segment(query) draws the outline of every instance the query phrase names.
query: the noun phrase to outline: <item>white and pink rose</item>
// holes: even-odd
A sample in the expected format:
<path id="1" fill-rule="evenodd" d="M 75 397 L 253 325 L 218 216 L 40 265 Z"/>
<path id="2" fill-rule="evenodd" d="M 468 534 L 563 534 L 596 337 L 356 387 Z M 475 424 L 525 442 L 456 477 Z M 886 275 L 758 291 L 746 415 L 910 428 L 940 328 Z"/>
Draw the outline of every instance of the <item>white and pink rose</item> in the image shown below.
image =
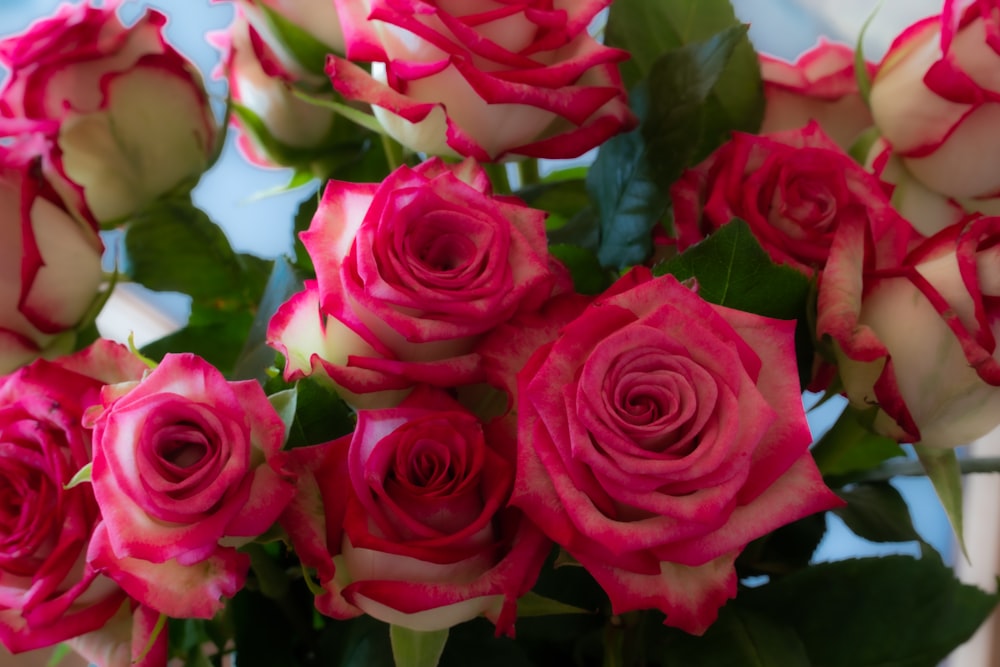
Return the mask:
<path id="1" fill-rule="evenodd" d="M 857 164 L 828 137 L 817 123 L 811 121 L 806 127 L 763 136 L 738 132 L 700 164 L 686 171 L 670 189 L 678 248 L 684 250 L 736 218 L 745 220 L 763 248 L 776 263 L 786 264 L 808 275 L 813 275 L 825 266 L 834 234 L 845 219 L 867 218 L 876 244 L 884 245 L 910 228 L 894 209 L 880 181 Z"/>
<path id="2" fill-rule="evenodd" d="M 609 595 L 614 614 L 653 607 L 666 613 L 665 624 L 699 635 L 714 621 L 720 607 L 737 593 L 736 557 L 751 540 L 807 515 L 840 505 L 839 499 L 825 486 L 809 452 L 811 437 L 802 407 L 794 348 L 794 324 L 709 304 L 672 277 L 651 278 L 647 269 L 636 268 L 563 328 L 553 341 L 537 349 L 517 375 L 517 474 L 511 502 L 586 569 Z"/>
<path id="3" fill-rule="evenodd" d="M 863 224 L 848 225 L 838 232 L 828 267 L 819 283 L 817 334 L 833 340 L 839 373 L 847 396 L 859 409 L 875 409 L 873 429 L 902 442 L 917 442 L 929 447 L 949 448 L 967 444 L 1000 424 L 1000 363 L 997 351 L 998 320 L 997 299 L 1000 287 L 1000 217 L 975 217 L 939 232 L 894 262 L 873 263 Z"/>
<path id="4" fill-rule="evenodd" d="M 230 122 L 239 129 L 237 145 L 246 159 L 256 165 L 266 167 L 281 165 L 308 168 L 311 163 L 322 159 L 329 151 L 328 143 L 336 115 L 332 110 L 300 98 L 295 91 L 301 87 L 315 97 L 333 97 L 327 80 L 289 66 L 238 7 L 234 21 L 225 32 L 213 35 L 215 44 L 223 53 L 223 68 L 229 84 L 230 97 L 236 106 Z"/>
<path id="5" fill-rule="evenodd" d="M 331 57 L 326 68 L 335 88 L 347 98 L 369 103 L 383 128 L 403 145 L 425 154 L 470 156 L 483 162 L 507 157 L 572 158 L 600 145 L 608 138 L 635 125 L 617 67 L 629 54 L 599 44 L 587 29 L 611 0 L 531 0 L 515 3 L 499 3 L 480 0 L 453 4 L 438 0 L 335 0 L 345 37 L 347 59 Z M 350 61 L 372 62 L 372 75 Z"/>
<path id="6" fill-rule="evenodd" d="M 290 450 L 289 457 L 300 476 L 300 492 L 281 520 L 304 565 L 315 569 L 323 590 L 316 598 L 317 610 L 336 619 L 350 618 L 365 613 L 391 624 L 421 631 L 441 630 L 484 614 L 496 624 L 498 634 L 512 634 L 517 599 L 532 588 L 552 544 L 519 510 L 508 507 L 514 476 L 514 442 L 509 432 L 486 429 L 479 420 L 440 390 L 425 387 L 414 392 L 397 408 L 359 411 L 355 433 L 322 445 Z"/>
<path id="7" fill-rule="evenodd" d="M 37 165 L 38 139 L 27 139 L 10 146 L 0 146 L 0 207 L 3 223 L 0 227 L 0 373 L 7 373 L 40 356 L 70 350 L 75 337 L 72 332 L 96 299 L 103 277 L 101 262 L 103 246 L 96 229 L 74 218 L 40 175 Z"/>
<path id="8" fill-rule="evenodd" d="M 127 595 L 111 580 L 88 565 L 85 558 L 96 526 L 102 518 L 91 486 L 85 482 L 67 488 L 74 476 L 91 462 L 91 432 L 81 424 L 85 410 L 99 402 L 103 385 L 139 377 L 145 367 L 125 347 L 102 340 L 81 352 L 51 362 L 40 360 L 0 379 L 0 529 L 0 641 L 9 650 L 16 653 L 55 644 L 97 630 L 129 603 Z"/>
<path id="9" fill-rule="evenodd" d="M 766 134 L 803 127 L 814 121 L 842 149 L 847 150 L 862 132 L 873 125 L 871 114 L 865 101 L 859 91 L 855 73 L 854 50 L 846 45 L 820 38 L 815 46 L 800 55 L 794 63 L 765 54 L 759 54 L 766 104 L 760 134 Z M 874 75 L 875 67 L 866 63 L 870 75 Z"/>
<path id="10" fill-rule="evenodd" d="M 228 382 L 217 369 L 192 354 L 171 354 L 141 380 L 106 387 L 100 403 L 89 417 L 94 429 L 93 489 L 103 517 L 90 545 L 88 559 L 92 566 L 113 579 L 135 599 L 158 612 L 180 618 L 210 618 L 242 587 L 249 568 L 249 557 L 235 548 L 268 530 L 295 493 L 294 481 L 278 460 L 286 429 L 258 383 L 251 381 Z"/>
<path id="11" fill-rule="evenodd" d="M 126 28 L 116 15 L 117 0 L 98 7 L 86 3 L 61 5 L 51 17 L 36 22 L 22 33 L 0 41 L 0 62 L 11 71 L 0 90 L 0 131 L 4 134 L 38 133 L 48 140 L 44 164 L 48 177 L 76 216 L 105 224 L 119 221 L 175 188 L 194 185 L 215 152 L 218 130 L 198 70 L 165 40 L 162 29 L 167 17 L 149 8 L 136 23 Z"/>
<path id="12" fill-rule="evenodd" d="M 484 380 L 480 360 L 473 349 L 483 335 L 518 312 L 539 307 L 557 285 L 569 280 L 564 269 L 549 259 L 543 213 L 511 197 L 493 196 L 487 174 L 470 159 L 452 166 L 434 158 L 414 168 L 402 166 L 377 185 L 329 181 L 312 224 L 301 236 L 318 276 L 280 308 L 271 321 L 267 340 L 286 357 L 285 378 L 291 380 L 316 373 L 333 381 L 344 398 L 354 406 L 371 407 L 395 404 L 418 382 L 449 388 Z"/>
<path id="13" fill-rule="evenodd" d="M 872 86 L 870 101 L 875 124 L 908 171 L 931 190 L 956 199 L 992 198 L 1000 195 L 1000 146 L 995 128 L 1000 119 L 1000 43 L 997 37 L 1000 26 L 1000 5 L 994 0 L 960 0 L 945 2 L 942 13 L 913 24 L 895 39 L 880 65 Z"/>

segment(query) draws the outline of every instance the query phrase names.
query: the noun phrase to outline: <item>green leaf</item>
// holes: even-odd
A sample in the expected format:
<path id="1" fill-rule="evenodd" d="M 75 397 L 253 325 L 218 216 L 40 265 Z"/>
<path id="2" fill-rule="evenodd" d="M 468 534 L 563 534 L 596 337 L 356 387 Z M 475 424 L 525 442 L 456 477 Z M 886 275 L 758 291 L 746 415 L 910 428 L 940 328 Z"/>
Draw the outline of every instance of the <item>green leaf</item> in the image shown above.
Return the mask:
<path id="1" fill-rule="evenodd" d="M 894 440 L 873 433 L 865 424 L 870 421 L 870 416 L 849 405 L 810 450 L 823 476 L 838 476 L 872 468 L 891 458 L 905 456 L 905 453 Z"/>
<path id="2" fill-rule="evenodd" d="M 646 140 L 653 173 L 659 184 L 673 184 L 686 168 L 700 162 L 729 138 L 731 131 L 741 127 L 712 106 L 712 96 L 735 50 L 746 38 L 746 26 L 735 25 L 703 41 L 689 44 L 666 53 L 654 63 L 648 75 L 647 83 L 650 94 L 650 108 L 640 129 Z"/>
<path id="3" fill-rule="evenodd" d="M 312 378 L 305 378 L 294 383 L 297 393 L 295 417 L 288 438 L 287 447 L 291 448 L 318 444 L 329 441 L 353 432 L 355 423 L 354 413 L 339 397 L 332 388 Z M 275 393 L 275 388 L 269 383 L 265 388 L 270 393 Z"/>
<path id="4" fill-rule="evenodd" d="M 80 484 L 92 482 L 92 463 L 88 463 L 80 468 L 64 486 L 64 490 L 70 489 Z"/>
<path id="5" fill-rule="evenodd" d="M 396 625 L 390 625 L 390 640 L 396 667 L 437 667 L 439 661 L 448 638 L 449 630 L 427 631 L 418 631 Z"/>
<path id="6" fill-rule="evenodd" d="M 626 87 L 631 88 L 651 71 L 655 62 L 663 53 L 687 44 L 704 40 L 739 24 L 729 0 L 616 0 L 611 6 L 606 33 L 606 44 L 628 50 L 632 57 L 620 66 Z M 757 56 L 749 40 L 744 36 L 736 46 L 731 59 L 709 99 L 713 117 L 735 129 L 754 132 L 760 127 L 764 106 L 761 75 Z"/>
<path id="7" fill-rule="evenodd" d="M 602 145 L 586 179 L 587 189 L 596 208 L 600 231 L 600 245 L 597 255 L 603 266 L 618 269 L 643 262 L 649 256 L 652 247 L 651 230 L 667 209 L 668 197 L 655 179 L 647 155 L 648 148 L 640 129 L 613 137 Z M 648 94 L 645 86 L 640 86 L 631 95 L 630 100 L 641 120 L 648 104 Z"/>
<path id="8" fill-rule="evenodd" d="M 736 564 L 739 577 L 785 575 L 808 566 L 827 530 L 826 514 L 820 512 L 781 527 L 751 542 L 738 557 Z"/>
<path id="9" fill-rule="evenodd" d="M 296 410 L 297 398 L 297 389 L 293 387 L 267 396 L 270 403 L 282 420 L 285 426 L 285 434 L 282 442 L 287 442 L 289 437 L 294 420 Z"/>
<path id="10" fill-rule="evenodd" d="M 919 560 L 905 556 L 885 556 L 817 564 L 757 588 L 740 591 L 740 604 L 757 610 L 793 628 L 805 647 L 812 665 L 826 667 L 934 667 L 957 646 L 967 640 L 996 606 L 999 597 L 958 581 L 951 570 L 936 560 Z"/>
<path id="11" fill-rule="evenodd" d="M 961 471 L 955 451 L 950 449 L 943 450 L 915 444 L 914 448 L 919 460 L 932 484 L 944 509 L 963 554 L 968 561 L 968 554 L 964 540 L 962 482 Z"/>
<path id="12" fill-rule="evenodd" d="M 603 268 L 597 258 L 591 251 L 578 246 L 567 244 L 550 244 L 549 249 L 550 254 L 564 264 L 570 272 L 574 284 L 574 288 L 578 293 L 592 295 L 600 294 L 612 283 L 612 276 L 607 270 Z"/>
<path id="13" fill-rule="evenodd" d="M 764 614 L 730 604 L 722 609 L 717 620 L 702 637 L 698 637 L 677 632 L 664 645 L 663 667 L 811 667 L 805 648 L 792 628 L 774 621 Z"/>
<path id="14" fill-rule="evenodd" d="M 293 294 L 302 288 L 302 283 L 286 260 L 279 258 L 273 262 L 273 266 L 253 320 L 246 334 L 246 339 L 235 363 L 232 375 L 233 379 L 253 379 L 264 382 L 267 371 L 273 364 L 276 356 L 275 350 L 267 345 L 267 332 L 271 318 L 278 308 Z"/>
<path id="15" fill-rule="evenodd" d="M 632 107 L 640 121 L 639 129 L 614 137 L 602 145 L 586 179 L 587 189 L 596 205 L 602 234 L 598 256 L 602 265 L 619 269 L 645 261 L 652 249 L 651 229 L 664 216 L 669 204 L 668 187 L 695 161 L 705 136 L 712 135 L 713 148 L 727 135 L 731 127 L 728 123 L 706 125 L 708 111 L 706 103 L 736 45 L 745 37 L 745 26 L 736 25 L 705 41 L 682 46 L 665 53 L 652 64 L 647 78 L 634 88 L 630 97 Z"/>
<path id="16" fill-rule="evenodd" d="M 868 105 L 870 96 L 871 86 L 871 80 L 867 66 L 863 48 L 863 40 L 874 19 L 881 9 L 883 2 L 879 0 L 861 27 L 855 47 L 854 58 L 854 69 L 858 90 L 866 105 Z"/>
<path id="17" fill-rule="evenodd" d="M 529 592 L 517 600 L 517 614 L 518 618 L 568 614 L 592 614 L 592 611 L 585 609 L 543 596 L 533 591 Z"/>
<path id="18" fill-rule="evenodd" d="M 546 229 L 550 232 L 561 227 L 579 211 L 586 207 L 590 202 L 586 189 L 584 178 L 569 178 L 565 180 L 555 180 L 534 184 L 518 190 L 516 195 L 530 206 L 534 208 L 546 211 L 549 215 L 546 220 Z"/>
<path id="19" fill-rule="evenodd" d="M 72 647 L 66 643 L 60 643 L 54 647 L 45 667 L 57 667 L 65 657 L 73 652 Z"/>
<path id="20" fill-rule="evenodd" d="M 879 542 L 890 542 L 923 541 L 914 528 L 908 506 L 898 491 L 888 481 L 859 484 L 838 493 L 849 505 L 833 510 L 856 535 L 870 541 Z"/>
<path id="21" fill-rule="evenodd" d="M 162 359 L 165 354 L 175 352 L 189 352 L 202 357 L 225 374 L 231 371 L 244 344 L 248 330 L 252 323 L 252 314 L 248 312 L 235 312 L 231 313 L 219 313 L 218 319 L 193 324 L 148 344 L 140 350 L 143 355 L 158 360 Z"/>
<path id="22" fill-rule="evenodd" d="M 241 257 L 234 252 L 224 232 L 201 211 L 187 200 L 170 200 L 159 203 L 135 219 L 126 229 L 122 273 L 138 283 L 157 291 L 176 291 L 190 295 L 197 301 L 242 301 L 246 287 L 245 279 L 247 270 Z"/>
<path id="23" fill-rule="evenodd" d="M 655 275 L 672 274 L 680 280 L 697 278 L 698 294 L 709 302 L 765 316 L 782 319 L 796 319 L 803 313 L 810 290 L 809 279 L 790 267 L 774 264 L 763 250 L 744 221 L 734 220 L 714 233 L 708 238 L 677 256 L 654 267 Z"/>
<path id="24" fill-rule="evenodd" d="M 346 104 L 327 99 L 296 90 L 295 96 L 314 105 L 326 108 L 358 126 L 376 135 L 386 134 L 384 129 L 374 115 L 362 111 Z"/>

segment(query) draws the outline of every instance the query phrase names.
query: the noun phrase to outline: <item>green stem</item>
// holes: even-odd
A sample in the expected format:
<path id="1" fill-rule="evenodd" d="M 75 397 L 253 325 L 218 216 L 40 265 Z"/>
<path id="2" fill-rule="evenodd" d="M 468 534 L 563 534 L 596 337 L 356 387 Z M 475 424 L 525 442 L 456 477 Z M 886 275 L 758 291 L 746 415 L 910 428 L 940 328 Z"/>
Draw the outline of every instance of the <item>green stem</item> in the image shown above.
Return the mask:
<path id="1" fill-rule="evenodd" d="M 619 616 L 612 616 L 604 630 L 604 646 L 602 667 L 624 667 L 624 657 L 623 653 L 625 641 L 625 628 Z"/>
<path id="2" fill-rule="evenodd" d="M 486 163 L 483 166 L 489 177 L 494 189 L 497 194 L 510 194 L 512 191 L 506 165 L 502 163 Z"/>
<path id="3" fill-rule="evenodd" d="M 540 180 L 539 168 L 537 159 L 531 158 L 517 162 L 520 178 L 520 188 L 522 189 L 531 185 L 537 184 Z"/>
<path id="4" fill-rule="evenodd" d="M 836 477 L 837 482 L 850 483 L 881 481 L 888 481 L 897 476 L 911 477 L 922 476 L 926 473 L 920 461 L 909 459 L 899 460 L 889 460 L 872 469 L 850 473 Z M 1000 473 L 1000 457 L 985 457 L 983 458 L 974 458 L 958 459 L 961 474 L 988 473 Z"/>
<path id="5" fill-rule="evenodd" d="M 393 171 L 403 163 L 403 159 L 401 146 L 393 139 L 385 133 L 379 133 L 382 146 L 390 172 Z"/>

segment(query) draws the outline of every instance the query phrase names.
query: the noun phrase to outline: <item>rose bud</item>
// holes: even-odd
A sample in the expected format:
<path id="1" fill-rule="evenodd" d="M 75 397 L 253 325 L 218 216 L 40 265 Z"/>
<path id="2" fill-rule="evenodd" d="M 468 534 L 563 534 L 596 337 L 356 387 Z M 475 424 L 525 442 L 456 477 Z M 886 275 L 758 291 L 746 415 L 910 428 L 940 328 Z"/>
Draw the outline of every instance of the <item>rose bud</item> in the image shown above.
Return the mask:
<path id="1" fill-rule="evenodd" d="M 256 381 L 230 382 L 204 360 L 191 354 L 170 354 L 141 381 L 109 386 L 102 393 L 101 404 L 89 417 L 94 429 L 93 489 L 104 519 L 95 532 L 88 556 L 89 563 L 113 579 L 141 604 L 176 618 L 210 618 L 223 607 L 222 597 L 230 597 L 242 588 L 249 568 L 249 557 L 234 548 L 266 532 L 294 494 L 294 484 L 276 456 L 284 441 L 284 425 Z"/>
<path id="2" fill-rule="evenodd" d="M 115 14 L 118 2 L 107 2 L 100 9 L 85 3 L 61 5 L 53 16 L 36 22 L 23 33 L 0 41 L 0 62 L 11 71 L 0 92 L 0 115 L 18 130 L 28 128 L 47 137 L 52 144 L 46 154 L 48 176 L 76 216 L 110 225 L 140 210 L 155 199 L 179 187 L 192 187 L 208 164 L 215 150 L 217 127 L 197 68 L 167 43 L 161 31 L 167 18 L 151 8 L 131 27 L 124 26 Z"/>
<path id="3" fill-rule="evenodd" d="M 819 289 L 817 334 L 833 339 L 839 373 L 849 400 L 861 409 L 876 408 L 874 430 L 903 442 L 915 442 L 932 447 L 954 447 L 967 444 L 1000 425 L 1000 365 L 994 357 L 998 327 L 997 297 L 1000 292 L 1000 217 L 977 217 L 946 229 L 922 243 L 896 264 L 872 264 L 863 224 L 851 224 L 839 232 Z"/>
<path id="4" fill-rule="evenodd" d="M 484 374 L 474 348 L 483 335 L 521 310 L 534 310 L 549 296 L 557 282 L 568 279 L 563 268 L 550 265 L 544 226 L 545 214 L 509 197 L 493 197 L 486 173 L 470 159 L 452 166 L 435 158 L 414 168 L 399 167 L 379 185 L 329 181 L 313 221 L 301 238 L 314 262 L 317 278 L 275 312 L 269 327 L 268 341 L 286 357 L 285 377 L 290 381 L 314 373 L 333 381 L 343 398 L 356 407 L 382 407 L 396 404 L 417 382 L 448 388 L 484 381 Z"/>
<path id="5" fill-rule="evenodd" d="M 897 37 L 880 65 L 872 86 L 870 101 L 876 125 L 910 172 L 930 189 L 955 199 L 1000 196 L 1000 136 L 993 129 L 1000 121 L 1000 87 L 995 74 L 1000 64 L 1000 50 L 995 39 L 1000 23 L 996 1 L 980 2 L 946 2 L 942 14 L 915 23 Z"/>
<path id="6" fill-rule="evenodd" d="M 531 589 L 552 544 L 518 510 L 507 507 L 514 478 L 514 443 L 510 433 L 485 430 L 477 418 L 439 390 L 424 387 L 413 392 L 398 408 L 359 411 L 356 432 L 333 442 L 291 450 L 288 455 L 300 478 L 300 492 L 280 520 L 304 564 L 315 569 L 323 590 L 316 598 L 317 610 L 338 620 L 366 613 L 385 622 L 421 631 L 441 630 L 483 614 L 495 622 L 497 634 L 512 634 L 517 599 Z"/>
<path id="7" fill-rule="evenodd" d="M 335 114 L 332 110 L 297 97 L 295 91 L 298 86 L 314 87 L 314 79 L 308 73 L 287 68 L 271 47 L 246 19 L 238 7 L 236 17 L 227 32 L 214 35 L 215 43 L 224 53 L 223 61 L 232 100 L 237 106 L 230 120 L 240 131 L 237 144 L 245 158 L 252 163 L 264 167 L 283 165 L 308 169 L 311 163 L 325 157 L 331 149 L 326 144 L 334 123 Z M 319 82 L 329 88 L 328 81 L 319 78 Z M 315 97 L 323 94 L 310 91 Z"/>
<path id="8" fill-rule="evenodd" d="M 849 46 L 821 39 L 813 48 L 803 53 L 793 64 L 766 54 L 759 54 L 766 104 L 760 135 L 804 127 L 811 121 L 817 122 L 824 132 L 842 149 L 847 150 L 862 131 L 873 124 L 870 112 L 858 89 L 854 65 L 854 51 Z M 874 75 L 874 66 L 868 64 L 869 72 Z"/>
<path id="9" fill-rule="evenodd" d="M 736 557 L 750 541 L 809 514 L 841 505 L 839 499 L 825 486 L 808 449 L 812 440 L 803 410 L 796 371 L 794 324 L 709 304 L 671 276 L 654 279 L 642 266 L 628 273 L 530 357 L 517 376 L 517 473 L 511 501 L 593 576 L 610 597 L 613 614 L 654 607 L 667 614 L 664 623 L 698 635 L 706 630 L 726 600 L 737 595 Z"/>
<path id="10" fill-rule="evenodd" d="M 92 534 L 101 517 L 90 483 L 69 486 L 75 475 L 91 462 L 91 432 L 81 424 L 85 410 L 99 403 L 103 385 L 138 378 L 146 367 L 122 345 L 100 340 L 89 348 L 53 362 L 40 360 L 0 379 L 0 488 L 4 488 L 0 526 L 0 642 L 14 653 L 52 645 L 102 628 L 127 601 L 127 596 L 114 582 L 88 566 L 85 561 Z"/>
<path id="11" fill-rule="evenodd" d="M 462 155 L 489 162 L 512 154 L 541 158 L 572 158 L 600 145 L 608 138 L 635 125 L 616 65 L 629 54 L 599 44 L 586 30 L 611 0 L 561 3 L 557 6 L 546 0 L 530 0 L 498 10 L 495 2 L 472 0 L 457 4 L 418 2 L 390 3 L 367 0 L 335 0 L 345 35 L 347 60 L 331 56 L 326 69 L 336 89 L 345 97 L 373 104 L 373 112 L 387 133 L 412 150 L 434 155 Z M 350 61 L 373 61 L 371 75 Z"/>
<path id="12" fill-rule="evenodd" d="M 41 177 L 37 159 L 31 158 L 40 151 L 38 138 L 31 138 L 10 146 L 0 145 L 0 210 L 7 217 L 0 229 L 0 246 L 3 259 L 0 263 L 0 328 L 0 373 L 9 372 L 41 355 L 71 348 L 75 336 L 70 330 L 78 324 L 96 298 L 102 278 L 101 257 L 103 246 L 96 230 L 72 218 L 62 202 Z"/>

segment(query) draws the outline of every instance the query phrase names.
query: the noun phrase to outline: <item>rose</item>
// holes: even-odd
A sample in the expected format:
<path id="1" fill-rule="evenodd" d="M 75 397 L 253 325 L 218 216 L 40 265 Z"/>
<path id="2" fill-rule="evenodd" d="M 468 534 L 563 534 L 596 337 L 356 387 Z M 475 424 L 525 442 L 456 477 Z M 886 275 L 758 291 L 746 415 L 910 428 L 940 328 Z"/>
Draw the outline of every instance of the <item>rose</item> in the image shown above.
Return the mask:
<path id="1" fill-rule="evenodd" d="M 861 132 L 874 123 L 866 104 L 858 89 L 854 61 L 854 50 L 850 47 L 821 38 L 815 46 L 802 54 L 792 63 L 761 53 L 760 60 L 766 103 L 760 134 L 766 134 L 803 127 L 811 121 L 817 122 L 825 133 L 844 150 L 848 149 Z M 874 74 L 874 66 L 867 64 L 870 76 Z"/>
<path id="2" fill-rule="evenodd" d="M 91 462 L 91 433 L 80 423 L 85 409 L 98 402 L 103 384 L 140 376 L 144 367 L 125 347 L 102 340 L 81 352 L 51 362 L 40 360 L 0 379 L 0 486 L 3 490 L 0 517 L 0 640 L 9 651 L 19 652 L 51 645 L 100 628 L 128 599 L 115 584 L 84 564 L 93 529 L 100 516 L 90 485 L 85 483 L 66 488 L 76 473 Z"/>
<path id="3" fill-rule="evenodd" d="M 228 31 L 215 37 L 216 46 L 222 49 L 231 100 L 235 104 L 231 122 L 241 130 L 237 145 L 248 161 L 259 166 L 270 167 L 276 164 L 309 168 L 311 163 L 320 160 L 329 153 L 328 140 L 336 114 L 329 109 L 296 97 L 295 86 L 301 82 L 310 86 L 312 82 L 307 73 L 292 70 L 283 65 L 279 57 L 237 7 L 237 14 Z"/>
<path id="4" fill-rule="evenodd" d="M 872 85 L 870 102 L 876 125 L 910 172 L 930 189 L 955 198 L 980 198 L 1000 194 L 1000 155 L 992 129 L 1000 119 L 1000 87 L 995 76 L 1000 60 L 1000 48 L 994 39 L 999 26 L 996 0 L 985 0 L 980 2 L 946 2 L 942 14 L 915 23 L 898 36 L 883 59 Z"/>
<path id="5" fill-rule="evenodd" d="M 654 607 L 666 613 L 665 623 L 698 635 L 711 624 L 723 602 L 736 594 L 735 558 L 749 541 L 811 513 L 839 505 L 837 497 L 825 487 L 808 450 L 811 441 L 797 381 L 793 324 L 706 303 L 672 277 L 651 278 L 648 269 L 636 268 L 565 327 L 554 341 L 539 348 L 518 375 L 518 462 L 512 502 L 594 576 L 610 598 L 614 614 Z"/>
<path id="6" fill-rule="evenodd" d="M 617 133 L 632 128 L 636 122 L 628 107 L 616 63 L 628 57 L 627 52 L 602 46 L 586 32 L 589 25 L 610 0 L 560 1 L 534 0 L 503 6 L 481 0 L 457 4 L 431 0 L 409 0 L 405 2 L 335 0 L 345 35 L 347 60 L 331 57 L 326 68 L 335 88 L 347 98 L 368 102 L 385 130 L 408 148 L 430 154 L 471 156 L 483 162 L 511 155 L 551 158 L 575 158 Z M 349 61 L 373 61 L 372 76 Z"/>
<path id="7" fill-rule="evenodd" d="M 832 338 L 840 375 L 848 398 L 860 408 L 876 408 L 874 429 L 901 442 L 917 442 L 930 447 L 953 447 L 966 444 L 992 430 L 1000 421 L 1000 366 L 995 358 L 998 315 L 995 296 L 1000 295 L 1000 245 L 1000 217 L 977 217 L 946 229 L 923 243 L 895 264 L 871 264 L 865 244 L 863 225 L 846 226 L 838 235 L 819 289 L 817 334 Z"/>
<path id="8" fill-rule="evenodd" d="M 674 223 L 680 250 L 687 248 L 737 217 L 745 220 L 761 245 L 775 262 L 787 264 L 808 275 L 823 269 L 834 233 L 843 220 L 860 216 L 872 219 L 872 233 L 877 243 L 905 223 L 893 209 L 878 180 L 861 168 L 835 145 L 814 122 L 804 128 L 763 136 L 739 133 L 697 166 L 686 171 L 670 190 L 674 208 Z"/>
<path id="9" fill-rule="evenodd" d="M 6 132 L 37 131 L 53 142 L 46 153 L 47 174 L 60 194 L 78 216 L 108 224 L 133 213 L 161 195 L 187 182 L 189 187 L 205 169 L 214 150 L 217 129 L 197 69 L 166 42 L 161 32 L 166 17 L 150 9 L 129 29 L 115 16 L 116 2 L 97 8 L 84 4 L 62 5 L 52 17 L 36 22 L 23 33 L 0 41 L 0 61 L 11 70 L 0 92 L 0 116 L 8 119 Z"/>
<path id="10" fill-rule="evenodd" d="M 48 351 L 72 345 L 73 334 L 66 331 L 79 323 L 95 299 L 102 279 L 101 256 L 103 246 L 95 230 L 74 220 L 57 197 L 52 196 L 35 169 L 37 162 L 30 157 L 38 148 L 38 141 L 24 140 L 13 146 L 0 146 L 0 209 L 5 217 L 0 236 L 3 258 L 0 264 L 0 328 L 0 373 L 8 372 Z"/>
<path id="11" fill-rule="evenodd" d="M 316 606 L 325 615 L 343 619 L 366 613 L 385 622 L 421 631 L 441 630 L 485 613 L 496 624 L 498 633 L 512 634 L 517 598 L 530 591 L 552 544 L 516 510 L 507 507 L 514 474 L 513 444 L 503 431 L 486 431 L 477 418 L 439 390 L 424 387 L 411 394 L 398 408 L 359 411 L 355 433 L 322 445 L 291 450 L 288 455 L 300 474 L 300 492 L 281 520 L 304 565 L 315 568 L 323 591 L 316 599 Z"/>
<path id="12" fill-rule="evenodd" d="M 105 388 L 98 412 L 92 416 L 94 434 L 93 489 L 104 519 L 95 532 L 88 556 L 94 567 L 107 574 L 141 603 L 172 617 L 210 618 L 223 607 L 220 598 L 234 595 L 242 586 L 249 568 L 249 558 L 233 546 L 260 535 L 272 525 L 294 492 L 294 484 L 275 458 L 284 438 L 284 425 L 258 384 L 253 381 L 227 382 L 219 371 L 192 354 L 170 354 L 143 380 Z"/>
<path id="13" fill-rule="evenodd" d="M 564 270 L 550 266 L 544 227 L 544 214 L 512 198 L 492 196 L 486 173 L 470 159 L 452 167 L 435 158 L 414 168 L 400 167 L 378 185 L 329 181 L 313 222 L 301 238 L 315 265 L 317 281 L 306 281 L 306 289 L 285 303 L 271 320 L 267 340 L 286 357 L 285 378 L 291 380 L 316 372 L 333 380 L 346 401 L 366 408 L 396 403 L 415 383 L 425 382 L 446 388 L 483 380 L 478 357 L 472 351 L 483 334 L 521 310 L 535 309 L 548 297 L 557 281 L 567 279 Z"/>

